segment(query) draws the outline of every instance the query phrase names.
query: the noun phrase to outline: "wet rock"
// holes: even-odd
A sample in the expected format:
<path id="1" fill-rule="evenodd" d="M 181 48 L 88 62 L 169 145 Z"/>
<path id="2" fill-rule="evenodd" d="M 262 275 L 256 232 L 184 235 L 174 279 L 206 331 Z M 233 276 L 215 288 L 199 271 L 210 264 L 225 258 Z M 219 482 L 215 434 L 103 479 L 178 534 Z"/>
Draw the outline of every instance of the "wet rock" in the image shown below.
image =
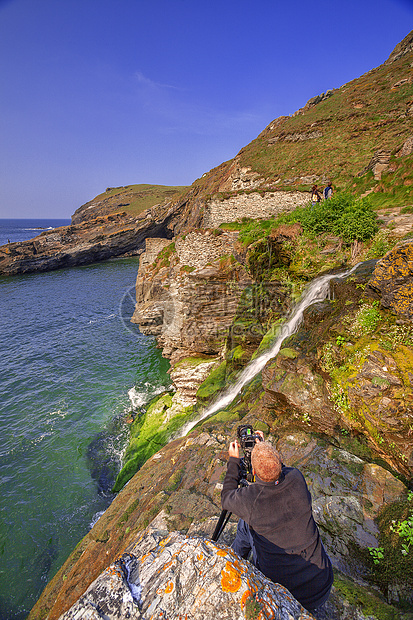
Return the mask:
<path id="1" fill-rule="evenodd" d="M 306 425 L 312 424 L 320 430 L 333 434 L 338 417 L 337 413 L 332 405 L 328 395 L 326 383 L 323 377 L 313 370 L 311 361 L 296 351 L 292 356 L 291 349 L 282 349 L 276 359 L 268 362 L 262 372 L 262 385 L 265 391 L 265 406 L 277 412 L 277 416 L 291 419 L 292 417 L 299 423 Z"/>

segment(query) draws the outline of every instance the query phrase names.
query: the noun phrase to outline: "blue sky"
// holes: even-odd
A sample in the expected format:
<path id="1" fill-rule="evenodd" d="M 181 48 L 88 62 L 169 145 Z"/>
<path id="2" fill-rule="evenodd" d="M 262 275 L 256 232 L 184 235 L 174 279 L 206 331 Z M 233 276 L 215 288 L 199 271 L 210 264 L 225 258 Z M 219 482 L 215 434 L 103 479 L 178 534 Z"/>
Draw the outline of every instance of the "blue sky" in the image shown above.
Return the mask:
<path id="1" fill-rule="evenodd" d="M 233 157 L 276 117 L 291 114 L 313 96 L 328 89 L 338 87 L 383 62 L 398 42 L 413 29 L 413 0 L 254 0 L 0 0 L 0 217 L 69 217 L 79 206 L 110 186 L 144 183 L 171 185 L 190 184 L 211 168 Z"/>

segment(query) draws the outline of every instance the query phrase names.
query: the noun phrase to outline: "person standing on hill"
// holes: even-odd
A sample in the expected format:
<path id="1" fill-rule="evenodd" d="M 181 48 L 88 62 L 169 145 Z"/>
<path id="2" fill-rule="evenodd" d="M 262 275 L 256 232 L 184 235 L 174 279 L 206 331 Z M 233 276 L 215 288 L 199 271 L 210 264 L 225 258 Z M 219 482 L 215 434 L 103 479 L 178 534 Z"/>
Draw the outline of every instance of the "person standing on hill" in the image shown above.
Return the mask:
<path id="1" fill-rule="evenodd" d="M 298 469 L 284 465 L 279 454 L 269 442 L 261 441 L 256 443 L 251 454 L 251 462 L 256 482 L 239 488 L 240 470 L 239 446 L 237 441 L 230 442 L 228 465 L 221 495 L 222 508 L 240 517 L 236 535 L 232 548 L 245 560 L 252 550 L 252 563 L 265 575 L 274 582 L 285 586 L 305 608 L 321 620 L 325 615 L 324 604 L 328 599 L 334 579 L 331 562 L 322 544 L 318 528 L 313 517 L 311 496 L 303 476 Z M 256 431 L 263 437 L 263 433 Z"/>
<path id="2" fill-rule="evenodd" d="M 311 200 L 312 206 L 313 206 L 318 203 L 322 200 L 321 196 L 317 187 L 317 185 L 313 185 L 311 192 Z"/>
<path id="3" fill-rule="evenodd" d="M 328 181 L 326 186 L 323 192 L 323 196 L 325 200 L 329 199 L 332 195 L 333 194 L 333 190 L 332 186 L 331 181 Z"/>

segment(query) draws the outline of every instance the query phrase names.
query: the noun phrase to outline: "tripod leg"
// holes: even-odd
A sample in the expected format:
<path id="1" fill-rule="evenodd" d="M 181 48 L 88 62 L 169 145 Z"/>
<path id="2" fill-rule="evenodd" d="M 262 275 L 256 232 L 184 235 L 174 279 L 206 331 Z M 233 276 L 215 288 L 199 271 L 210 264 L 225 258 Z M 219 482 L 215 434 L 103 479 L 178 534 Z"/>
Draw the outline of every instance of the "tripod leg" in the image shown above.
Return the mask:
<path id="1" fill-rule="evenodd" d="M 220 516 L 213 534 L 211 538 L 211 540 L 216 542 L 222 532 L 232 513 L 228 513 L 226 510 L 222 510 Z"/>

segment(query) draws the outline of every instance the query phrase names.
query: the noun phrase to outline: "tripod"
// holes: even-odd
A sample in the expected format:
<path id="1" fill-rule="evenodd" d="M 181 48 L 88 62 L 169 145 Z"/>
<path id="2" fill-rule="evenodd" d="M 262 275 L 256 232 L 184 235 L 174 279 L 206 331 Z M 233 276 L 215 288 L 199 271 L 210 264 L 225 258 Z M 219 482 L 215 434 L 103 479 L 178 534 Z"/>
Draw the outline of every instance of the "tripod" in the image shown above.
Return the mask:
<path id="1" fill-rule="evenodd" d="M 238 426 L 237 435 L 244 453 L 244 457 L 240 459 L 240 470 L 238 482 L 238 487 L 243 486 L 248 486 L 249 483 L 254 482 L 254 477 L 251 460 L 251 454 L 256 442 L 263 440 L 263 434 L 262 436 L 258 433 L 254 434 L 253 427 L 247 424 Z M 226 510 L 222 510 L 211 540 L 216 542 L 224 529 L 232 513 Z"/>
<path id="2" fill-rule="evenodd" d="M 254 478 L 252 471 L 251 462 L 250 458 L 243 457 L 240 463 L 241 468 L 240 477 L 238 483 L 238 487 L 243 486 L 248 486 L 250 482 L 253 482 Z M 211 538 L 212 541 L 216 542 L 223 531 L 230 518 L 232 514 L 226 510 L 222 510 L 213 534 Z"/>

